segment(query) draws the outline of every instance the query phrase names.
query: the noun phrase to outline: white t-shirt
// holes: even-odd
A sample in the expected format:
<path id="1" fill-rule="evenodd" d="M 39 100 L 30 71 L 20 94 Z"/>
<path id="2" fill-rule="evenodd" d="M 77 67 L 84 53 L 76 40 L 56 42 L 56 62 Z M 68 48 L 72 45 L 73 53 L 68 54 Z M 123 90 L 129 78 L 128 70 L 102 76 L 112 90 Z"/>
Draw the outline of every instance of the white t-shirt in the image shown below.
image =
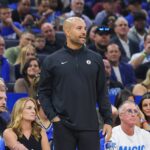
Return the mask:
<path id="1" fill-rule="evenodd" d="M 134 60 L 141 56 L 143 52 L 141 52 L 133 54 L 130 61 L 128 62 L 130 63 Z M 148 57 L 145 57 L 142 63 L 143 64 L 149 62 L 150 62 L 150 55 L 146 56 Z"/>
<path id="2" fill-rule="evenodd" d="M 120 124 L 119 126 L 114 127 L 112 131 L 112 136 L 110 140 L 111 140 L 115 148 L 112 150 L 150 150 L 150 133 L 147 131 L 136 126 L 135 125 L 134 131 L 134 135 L 132 136 L 128 136 L 130 135 L 125 134 L 121 128 Z"/>
<path id="3" fill-rule="evenodd" d="M 129 41 L 127 41 L 127 42 L 119 38 L 120 41 L 125 51 L 127 57 L 130 58 L 131 58 L 131 54 L 129 46 Z"/>

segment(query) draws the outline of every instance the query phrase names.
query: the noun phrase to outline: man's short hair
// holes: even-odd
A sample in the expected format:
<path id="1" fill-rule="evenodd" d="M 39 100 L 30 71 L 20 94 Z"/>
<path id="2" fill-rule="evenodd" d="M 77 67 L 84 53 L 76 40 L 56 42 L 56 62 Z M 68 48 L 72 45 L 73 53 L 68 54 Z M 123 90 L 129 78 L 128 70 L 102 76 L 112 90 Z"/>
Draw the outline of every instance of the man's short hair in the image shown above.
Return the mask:
<path id="1" fill-rule="evenodd" d="M 135 12 L 133 16 L 134 16 L 134 21 L 146 20 L 146 14 L 142 11 L 139 11 Z"/>

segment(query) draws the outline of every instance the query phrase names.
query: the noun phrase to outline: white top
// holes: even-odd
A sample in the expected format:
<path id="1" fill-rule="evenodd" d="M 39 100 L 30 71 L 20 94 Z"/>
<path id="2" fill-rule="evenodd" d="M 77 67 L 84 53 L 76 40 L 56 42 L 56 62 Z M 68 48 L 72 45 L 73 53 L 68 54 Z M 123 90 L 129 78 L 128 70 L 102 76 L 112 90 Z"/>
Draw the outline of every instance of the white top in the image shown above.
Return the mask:
<path id="1" fill-rule="evenodd" d="M 129 41 L 125 42 L 125 41 L 119 38 L 120 41 L 125 51 L 127 57 L 130 58 L 131 58 L 131 54 L 129 46 Z"/>
<path id="2" fill-rule="evenodd" d="M 112 131 L 112 135 L 111 139 L 110 139 L 115 146 L 113 147 L 116 147 L 112 150 L 150 150 L 150 133 L 147 131 L 136 126 L 135 125 L 134 131 L 134 135 L 132 136 L 127 135 L 121 128 L 120 124 L 119 126 L 114 127 Z"/>
<path id="3" fill-rule="evenodd" d="M 122 79 L 121 76 L 118 65 L 117 67 L 113 66 L 113 69 L 116 76 L 117 80 L 118 81 L 122 83 Z"/>
<path id="4" fill-rule="evenodd" d="M 141 52 L 133 54 L 130 61 L 128 62 L 130 63 L 134 60 L 141 56 L 143 52 Z M 150 62 L 150 55 L 147 56 L 147 58 L 146 56 L 142 62 L 142 64 L 149 62 Z M 143 49 L 143 51 L 144 51 L 144 50 Z"/>

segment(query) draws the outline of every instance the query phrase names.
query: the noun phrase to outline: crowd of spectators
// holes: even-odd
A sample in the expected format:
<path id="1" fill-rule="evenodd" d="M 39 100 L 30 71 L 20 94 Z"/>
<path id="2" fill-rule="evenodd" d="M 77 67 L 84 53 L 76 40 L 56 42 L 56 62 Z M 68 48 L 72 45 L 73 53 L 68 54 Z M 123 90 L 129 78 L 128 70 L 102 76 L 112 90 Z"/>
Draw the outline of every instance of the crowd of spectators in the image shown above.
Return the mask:
<path id="1" fill-rule="evenodd" d="M 65 19 L 74 16 L 80 17 L 85 21 L 87 28 L 87 39 L 86 46 L 90 49 L 102 56 L 105 68 L 108 88 L 108 95 L 115 95 L 115 101 L 112 105 L 114 126 L 120 124 L 120 120 L 117 113 L 121 116 L 123 108 L 131 102 L 128 102 L 122 106 L 121 105 L 125 100 L 134 101 L 140 105 L 138 109 L 140 113 L 139 117 L 140 123 L 137 123 L 138 126 L 146 130 L 150 130 L 150 71 L 150 0 L 83 0 L 27 0 L 1 0 L 0 3 L 0 76 L 2 79 L 2 86 L 0 78 L 0 102 L 3 98 L 2 106 L 0 106 L 0 120 L 4 124 L 0 131 L 1 136 L 10 118 L 9 114 L 6 110 L 2 110 L 6 107 L 6 92 L 22 93 L 26 93 L 32 98 L 37 99 L 37 88 L 40 75 L 40 69 L 43 61 L 46 56 L 53 53 L 63 47 L 66 39 L 62 27 Z M 44 113 L 38 102 L 37 102 L 39 114 L 39 118 L 45 118 Z M 6 145 L 11 148 L 14 145 L 9 145 L 8 134 L 6 130 L 5 135 Z M 52 124 L 46 119 L 46 128 L 47 130 Z M 136 96 L 141 96 L 140 102 L 136 102 Z M 14 140 L 14 144 L 18 147 L 24 148 Z M 26 100 L 34 105 L 36 105 L 32 99 Z M 14 126 L 12 120 L 10 125 L 11 129 L 11 133 Z M 9 85 L 10 82 L 13 87 L 8 87 L 7 92 L 5 86 Z M 17 128 L 15 135 L 16 136 L 17 132 L 21 133 Z M 114 132 L 122 129 L 119 128 L 114 130 Z M 40 124 L 45 124 L 41 120 Z M 42 136 L 46 134 L 41 132 Z M 7 119 L 3 117 L 7 115 Z M 34 138 L 38 137 L 38 133 Z M 116 137 L 112 137 L 113 141 Z M 121 107 L 118 113 L 119 106 Z"/>

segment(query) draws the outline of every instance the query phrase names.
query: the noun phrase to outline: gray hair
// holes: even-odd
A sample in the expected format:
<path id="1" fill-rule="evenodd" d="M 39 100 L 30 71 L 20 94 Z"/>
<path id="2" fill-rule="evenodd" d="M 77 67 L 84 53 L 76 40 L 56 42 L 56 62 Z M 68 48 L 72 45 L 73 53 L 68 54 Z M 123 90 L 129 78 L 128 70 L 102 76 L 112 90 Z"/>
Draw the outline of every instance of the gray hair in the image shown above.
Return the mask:
<path id="1" fill-rule="evenodd" d="M 138 107 L 136 103 L 133 101 L 127 100 L 123 102 L 118 109 L 118 113 L 121 114 L 125 109 L 125 105 L 128 104 L 133 104 L 137 107 Z"/>

